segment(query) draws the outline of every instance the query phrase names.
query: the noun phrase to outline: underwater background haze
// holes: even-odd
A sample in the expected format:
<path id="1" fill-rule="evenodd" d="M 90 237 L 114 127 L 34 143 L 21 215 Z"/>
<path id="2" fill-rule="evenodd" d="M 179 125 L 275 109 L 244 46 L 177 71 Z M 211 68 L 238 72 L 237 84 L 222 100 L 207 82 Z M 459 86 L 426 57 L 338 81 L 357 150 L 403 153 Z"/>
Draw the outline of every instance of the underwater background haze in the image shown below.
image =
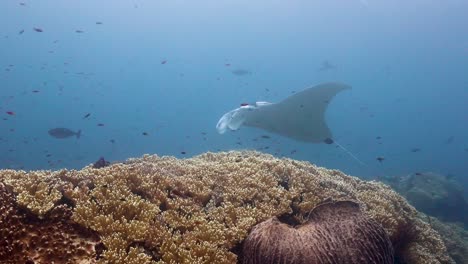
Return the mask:
<path id="1" fill-rule="evenodd" d="M 112 162 L 149 153 L 187 157 L 210 151 L 225 151 L 237 149 L 255 149 L 278 156 L 303 160 L 365 178 L 405 175 L 418 172 L 433 172 L 449 176 L 468 186 L 468 63 L 468 2 L 460 0 L 436 1 L 245 1 L 88 1 L 0 1 L 0 168 L 37 169 L 81 168 L 103 157 Z M 295 92 L 329 81 L 337 81 L 352 85 L 352 90 L 340 93 L 331 103 L 325 115 L 335 140 L 366 164 L 362 165 L 334 145 L 304 143 L 256 129 L 246 127 L 221 135 L 214 129 L 219 118 L 242 103 L 260 101 L 278 102 Z M 59 140 L 47 132 L 55 128 L 68 128 L 71 136 L 81 130 L 80 137 L 70 136 Z"/>

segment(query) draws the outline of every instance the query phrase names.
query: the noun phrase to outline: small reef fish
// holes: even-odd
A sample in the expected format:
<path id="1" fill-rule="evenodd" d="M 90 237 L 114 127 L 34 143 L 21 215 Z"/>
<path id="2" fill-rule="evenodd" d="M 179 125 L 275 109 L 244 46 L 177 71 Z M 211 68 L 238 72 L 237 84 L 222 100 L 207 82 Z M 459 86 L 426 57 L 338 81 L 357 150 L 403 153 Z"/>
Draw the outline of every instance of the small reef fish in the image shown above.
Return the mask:
<path id="1" fill-rule="evenodd" d="M 76 33 L 84 33 L 84 31 L 82 30 L 75 30 Z"/>
<path id="2" fill-rule="evenodd" d="M 25 30 L 23 29 L 19 31 L 18 34 L 20 34 L 20 35 L 24 33 Z"/>
<path id="3" fill-rule="evenodd" d="M 14 115 L 16 114 L 12 111 L 7 111 L 6 114 L 10 115 Z"/>
<path id="4" fill-rule="evenodd" d="M 102 25 L 103 23 L 99 21 L 98 22 L 97 20 L 96 25 Z"/>
<path id="5" fill-rule="evenodd" d="M 163 60 L 162 62 L 161 60 L 161 64 L 166 64 L 167 62 L 167 60 Z"/>
<path id="6" fill-rule="evenodd" d="M 76 132 L 66 128 L 53 128 L 55 129 L 50 129 L 48 132 L 49 135 L 55 138 L 60 139 L 68 138 L 74 136 L 76 136 L 76 138 L 80 138 L 81 134 L 81 130 L 79 130 Z"/>
<path id="7" fill-rule="evenodd" d="M 33 28 L 34 31 L 39 32 L 43 32 L 43 29 L 39 28 Z"/>
<path id="8" fill-rule="evenodd" d="M 336 69 L 336 66 L 331 63 L 330 62 L 326 60 L 327 61 L 323 61 L 320 68 L 316 71 L 325 71 L 329 70 Z"/>
<path id="9" fill-rule="evenodd" d="M 451 136 L 447 138 L 445 142 L 445 144 L 450 144 L 454 141 L 455 137 L 453 136 Z"/>
<path id="10" fill-rule="evenodd" d="M 381 156 L 380 156 L 375 159 L 381 163 L 385 160 L 385 158 Z"/>
<path id="11" fill-rule="evenodd" d="M 82 118 L 84 119 L 88 118 L 91 114 L 92 113 L 88 113 Z"/>
<path id="12" fill-rule="evenodd" d="M 232 72 L 234 75 L 241 76 L 249 75 L 252 73 L 248 70 L 242 69 L 235 69 L 237 70 L 233 70 Z"/>

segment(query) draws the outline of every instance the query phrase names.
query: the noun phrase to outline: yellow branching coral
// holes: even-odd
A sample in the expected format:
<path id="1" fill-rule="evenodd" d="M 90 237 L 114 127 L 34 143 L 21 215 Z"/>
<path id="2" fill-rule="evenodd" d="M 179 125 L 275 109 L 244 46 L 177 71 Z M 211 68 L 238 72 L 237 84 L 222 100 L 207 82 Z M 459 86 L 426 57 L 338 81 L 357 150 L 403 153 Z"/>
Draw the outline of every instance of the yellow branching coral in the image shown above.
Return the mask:
<path id="1" fill-rule="evenodd" d="M 11 170 L 3 171 L 6 184 L 13 187 L 13 191 L 17 194 L 17 201 L 20 205 L 24 206 L 41 217 L 51 209 L 52 209 L 57 202 L 62 196 L 58 189 L 61 181 L 57 176 L 64 172 L 53 173 L 49 171 L 39 171 L 27 173 L 23 171 L 17 172 Z"/>
<path id="2" fill-rule="evenodd" d="M 418 212 L 396 193 L 381 183 L 364 181 L 344 174 L 338 171 L 321 168 L 306 162 L 277 158 L 256 152 L 231 152 L 227 153 L 207 153 L 188 159 L 146 155 L 140 158 L 98 169 L 87 167 L 79 171 L 41 172 L 0 171 L 0 180 L 16 194 L 16 201 L 38 215 L 45 215 L 58 204 L 68 206 L 72 213 L 71 220 L 99 235 L 101 243 L 95 254 L 99 263 L 237 263 L 239 253 L 239 246 L 256 224 L 274 216 L 289 215 L 301 223 L 306 220 L 311 209 L 326 199 L 357 201 L 366 214 L 381 224 L 389 235 L 401 258 L 410 263 L 451 263 L 444 244 L 437 233 L 418 217 Z"/>

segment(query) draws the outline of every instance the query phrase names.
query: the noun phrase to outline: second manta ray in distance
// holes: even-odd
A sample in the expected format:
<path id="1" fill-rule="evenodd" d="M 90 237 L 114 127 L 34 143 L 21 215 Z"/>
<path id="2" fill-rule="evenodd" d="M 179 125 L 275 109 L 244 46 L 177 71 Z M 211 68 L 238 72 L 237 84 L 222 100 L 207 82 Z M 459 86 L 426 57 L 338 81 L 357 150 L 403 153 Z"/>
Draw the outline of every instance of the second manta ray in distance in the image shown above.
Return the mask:
<path id="1" fill-rule="evenodd" d="M 225 133 L 227 129 L 234 130 L 239 129 L 242 125 L 251 127 L 255 127 L 293 139 L 300 141 L 315 143 L 323 143 L 330 144 L 334 143 L 341 148 L 361 164 L 365 164 L 343 147 L 333 140 L 332 134 L 325 121 L 325 112 L 331 100 L 335 95 L 344 90 L 351 89 L 351 86 L 341 83 L 331 82 L 317 85 L 294 94 L 277 103 L 261 102 L 257 102 L 253 104 L 243 104 L 239 107 L 223 115 L 217 124 L 216 128 L 220 134 Z"/>

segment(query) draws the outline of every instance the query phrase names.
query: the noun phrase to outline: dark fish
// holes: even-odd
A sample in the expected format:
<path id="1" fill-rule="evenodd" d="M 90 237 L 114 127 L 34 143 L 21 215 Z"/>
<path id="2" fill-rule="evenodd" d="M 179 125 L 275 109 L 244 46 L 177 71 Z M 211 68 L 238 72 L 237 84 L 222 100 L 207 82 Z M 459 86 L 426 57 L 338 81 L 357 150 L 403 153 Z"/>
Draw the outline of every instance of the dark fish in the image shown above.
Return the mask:
<path id="1" fill-rule="evenodd" d="M 103 23 L 98 21 L 97 23 L 96 21 L 96 25 L 102 25 Z"/>
<path id="2" fill-rule="evenodd" d="M 148 133 L 147 132 L 143 132 L 142 135 L 147 136 L 148 136 Z"/>
<path id="3" fill-rule="evenodd" d="M 184 151 L 179 152 L 184 155 L 187 153 Z"/>
<path id="4" fill-rule="evenodd" d="M 100 157 L 93 165 L 92 167 L 96 169 L 105 167 L 110 165 L 110 162 L 105 160 L 103 157 Z"/>
<path id="5" fill-rule="evenodd" d="M 230 67 L 232 65 L 230 63 L 226 63 L 225 65 L 226 67 Z"/>
<path id="6" fill-rule="evenodd" d="M 88 113 L 82 118 L 84 119 L 88 118 L 91 114 L 92 113 Z"/>
<path id="7" fill-rule="evenodd" d="M 75 30 L 76 33 L 84 33 L 84 31 L 82 30 Z"/>
<path id="8" fill-rule="evenodd" d="M 12 111 L 7 111 L 6 114 L 10 115 L 14 115 L 16 114 Z"/>
<path id="9" fill-rule="evenodd" d="M 449 174 L 445 175 L 445 178 L 449 180 L 453 179 L 457 176 L 456 175 L 448 173 Z"/>
<path id="10" fill-rule="evenodd" d="M 243 69 L 235 69 L 237 70 L 233 70 L 232 73 L 235 75 L 239 76 L 243 76 L 251 74 L 251 72 L 247 70 Z"/>
<path id="11" fill-rule="evenodd" d="M 23 30 L 25 29 L 21 30 L 17 33 L 19 34 L 23 34 L 25 30 Z"/>
<path id="12" fill-rule="evenodd" d="M 454 136 L 450 136 L 450 137 L 446 139 L 445 144 L 451 144 L 454 140 Z"/>
<path id="13" fill-rule="evenodd" d="M 163 60 L 162 62 L 161 60 L 161 64 L 166 64 L 167 62 L 167 60 Z"/>
<path id="14" fill-rule="evenodd" d="M 413 148 L 412 147 L 411 152 L 418 152 L 422 150 L 419 148 Z"/>
<path id="15" fill-rule="evenodd" d="M 381 164 L 383 160 L 384 162 L 385 158 L 381 156 L 377 157 L 376 160 L 378 160 Z"/>
<path id="16" fill-rule="evenodd" d="M 378 140 L 383 139 L 379 136 L 377 136 L 376 139 Z"/>
<path id="17" fill-rule="evenodd" d="M 102 123 L 98 123 L 97 126 L 103 127 L 105 125 Z"/>
<path id="18" fill-rule="evenodd" d="M 113 144 L 116 142 L 114 141 L 116 140 L 112 139 L 109 141 Z"/>
<path id="19" fill-rule="evenodd" d="M 44 31 L 40 28 L 33 28 L 34 31 L 38 32 L 42 32 Z"/>
<path id="20" fill-rule="evenodd" d="M 262 135 L 261 138 L 266 139 L 270 139 L 270 136 L 266 135 Z"/>
<path id="21" fill-rule="evenodd" d="M 60 139 L 68 138 L 74 136 L 75 136 L 78 138 L 80 138 L 81 134 L 81 130 L 79 130 L 76 132 L 66 128 L 53 128 L 55 129 L 50 129 L 48 132 L 49 135 L 55 138 Z"/>
<path id="22" fill-rule="evenodd" d="M 32 90 L 32 93 L 39 93 L 41 91 L 37 90 Z"/>
<path id="23" fill-rule="evenodd" d="M 323 61 L 320 68 L 316 71 L 324 71 L 331 70 L 336 68 L 337 67 L 329 62 L 329 61 L 325 60 L 327 61 Z"/>
<path id="24" fill-rule="evenodd" d="M 250 104 L 248 103 L 241 103 L 240 106 L 248 106 Z"/>

